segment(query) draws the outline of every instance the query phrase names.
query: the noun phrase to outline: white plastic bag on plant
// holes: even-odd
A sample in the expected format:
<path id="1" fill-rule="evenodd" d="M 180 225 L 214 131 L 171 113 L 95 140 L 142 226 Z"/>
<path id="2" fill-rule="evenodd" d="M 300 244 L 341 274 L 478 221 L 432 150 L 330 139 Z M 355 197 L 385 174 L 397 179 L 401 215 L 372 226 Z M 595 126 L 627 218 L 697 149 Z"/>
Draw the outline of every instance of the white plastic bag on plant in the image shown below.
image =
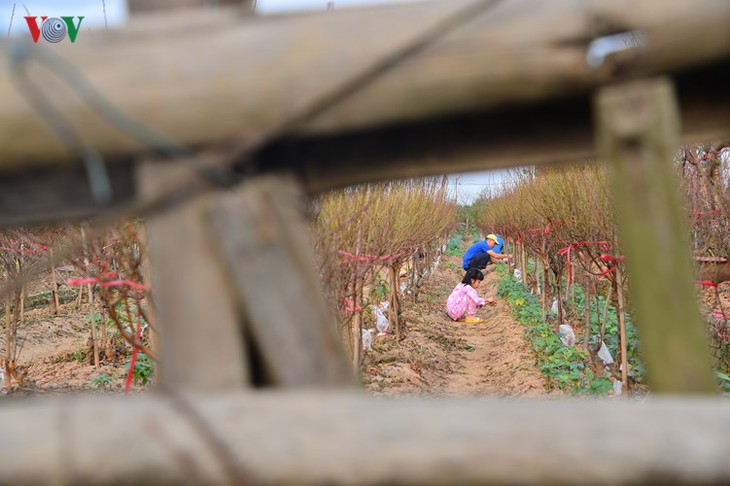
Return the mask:
<path id="1" fill-rule="evenodd" d="M 362 346 L 364 351 L 372 351 L 372 344 L 374 329 L 362 329 Z"/>
<path id="2" fill-rule="evenodd" d="M 406 282 L 402 282 L 400 286 L 400 289 L 402 293 L 404 293 L 407 287 L 407 283 Z"/>
<path id="3" fill-rule="evenodd" d="M 522 274 L 520 269 L 518 268 L 517 267 L 514 271 L 513 275 L 516 280 L 520 280 L 522 278 Z"/>
<path id="4" fill-rule="evenodd" d="M 558 300 L 556 299 L 554 299 L 550 311 L 553 315 L 557 315 L 558 313 Z"/>
<path id="5" fill-rule="evenodd" d="M 622 381 L 618 380 L 613 381 L 613 387 L 614 393 L 617 397 L 622 395 Z"/>
<path id="6" fill-rule="evenodd" d="M 375 307 L 376 321 L 376 328 L 378 332 L 377 336 L 382 336 L 387 335 L 389 328 L 389 321 L 379 306 Z"/>
<path id="7" fill-rule="evenodd" d="M 570 346 L 570 347 L 574 346 L 576 341 L 576 337 L 573 329 L 570 325 L 564 324 L 559 325 L 559 336 L 562 343 L 566 346 Z"/>
<path id="8" fill-rule="evenodd" d="M 377 308 L 379 308 L 382 313 L 383 311 L 383 313 L 387 311 L 389 307 L 389 301 L 383 301 L 378 304 Z"/>
<path id="9" fill-rule="evenodd" d="M 613 359 L 611 354 L 605 343 L 603 340 L 601 346 L 597 354 L 598 358 L 603 362 L 604 366 L 608 366 L 614 363 L 614 359 Z"/>
<path id="10" fill-rule="evenodd" d="M 440 265 L 440 259 L 441 255 L 438 255 L 433 265 L 434 270 L 435 269 L 438 269 Z"/>

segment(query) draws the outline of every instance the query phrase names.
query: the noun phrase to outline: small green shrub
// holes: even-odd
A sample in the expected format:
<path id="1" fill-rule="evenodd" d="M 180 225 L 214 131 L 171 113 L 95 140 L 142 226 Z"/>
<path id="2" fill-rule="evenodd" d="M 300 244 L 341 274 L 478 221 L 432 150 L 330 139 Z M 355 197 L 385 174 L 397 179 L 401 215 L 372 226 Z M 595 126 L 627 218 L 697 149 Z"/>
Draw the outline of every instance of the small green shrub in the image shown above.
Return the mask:
<path id="1" fill-rule="evenodd" d="M 100 389 L 104 389 L 108 387 L 113 382 L 113 378 L 105 374 L 98 374 L 92 381 L 93 385 Z"/>
<path id="2" fill-rule="evenodd" d="M 150 381 L 154 373 L 154 364 L 151 358 L 143 353 L 139 353 L 135 365 L 133 373 L 133 379 L 145 385 Z M 125 375 L 129 373 L 129 364 L 125 371 Z"/>
<path id="3" fill-rule="evenodd" d="M 728 374 L 720 372 L 716 372 L 716 375 L 720 383 L 720 387 L 722 391 L 722 394 L 726 396 L 730 396 L 730 377 Z"/>
<path id="4" fill-rule="evenodd" d="M 461 246 L 463 237 L 462 235 L 457 233 L 452 236 L 449 240 L 447 245 L 446 255 L 459 256 L 462 254 Z"/>

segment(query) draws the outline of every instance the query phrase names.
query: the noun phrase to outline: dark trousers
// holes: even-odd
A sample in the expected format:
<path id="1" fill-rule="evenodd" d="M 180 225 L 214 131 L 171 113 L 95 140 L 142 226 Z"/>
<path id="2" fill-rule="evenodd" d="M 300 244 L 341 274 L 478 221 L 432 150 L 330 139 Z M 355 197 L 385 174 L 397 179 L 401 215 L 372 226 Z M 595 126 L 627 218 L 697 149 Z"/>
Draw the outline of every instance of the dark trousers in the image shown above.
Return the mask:
<path id="1" fill-rule="evenodd" d="M 485 269 L 488 264 L 489 264 L 491 260 L 491 256 L 487 253 L 480 253 L 471 259 L 467 269 L 470 268 L 477 268 L 481 270 Z"/>

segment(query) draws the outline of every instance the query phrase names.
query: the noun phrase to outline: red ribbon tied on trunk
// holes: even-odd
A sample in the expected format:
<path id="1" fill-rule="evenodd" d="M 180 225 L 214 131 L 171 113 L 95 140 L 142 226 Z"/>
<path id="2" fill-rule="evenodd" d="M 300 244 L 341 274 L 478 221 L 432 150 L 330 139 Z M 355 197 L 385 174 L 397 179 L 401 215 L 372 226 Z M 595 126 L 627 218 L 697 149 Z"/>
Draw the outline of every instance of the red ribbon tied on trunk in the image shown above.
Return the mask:
<path id="1" fill-rule="evenodd" d="M 580 246 L 599 245 L 603 251 L 609 249 L 609 241 L 581 241 L 579 242 L 573 243 L 568 246 L 558 250 L 557 255 L 567 255 L 568 277 L 568 283 L 566 291 L 567 293 L 569 291 L 572 284 L 572 272 L 571 253 L 572 249 Z"/>

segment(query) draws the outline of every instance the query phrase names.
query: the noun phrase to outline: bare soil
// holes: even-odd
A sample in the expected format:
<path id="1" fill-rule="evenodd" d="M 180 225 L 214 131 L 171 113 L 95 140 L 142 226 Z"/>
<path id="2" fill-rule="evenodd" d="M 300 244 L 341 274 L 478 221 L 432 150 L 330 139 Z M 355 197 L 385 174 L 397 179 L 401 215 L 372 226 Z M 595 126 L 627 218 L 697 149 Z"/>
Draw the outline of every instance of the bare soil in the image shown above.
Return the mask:
<path id="1" fill-rule="evenodd" d="M 90 351 L 90 322 L 88 314 L 88 303 L 84 302 L 78 310 L 73 304 L 62 305 L 58 316 L 54 316 L 47 307 L 33 309 L 26 311 L 24 322 L 19 325 L 18 340 L 21 346 L 18 362 L 18 370 L 23 380 L 19 383 L 15 380 L 11 383 L 7 383 L 4 391 L 9 395 L 23 396 L 50 393 L 62 393 L 93 390 L 111 392 L 123 390 L 126 376 L 126 367 L 130 362 L 131 348 L 117 341 L 118 356 L 113 360 L 102 359 L 98 368 L 93 366 L 93 355 Z M 112 380 L 108 385 L 100 386 L 93 382 L 100 375 L 108 376 Z M 139 390 L 144 388 L 138 384 L 133 384 L 131 388 Z M 4 335 L 1 340 L 4 344 Z"/>
<path id="2" fill-rule="evenodd" d="M 445 314 L 445 303 L 450 293 L 463 276 L 458 257 L 443 257 L 440 266 L 425 280 L 417 302 L 408 299 L 403 304 L 403 315 L 407 323 L 407 335 L 396 347 L 394 334 L 374 338 L 373 351 L 365 355 L 363 381 L 367 389 L 373 393 L 390 395 L 417 394 L 444 396 L 537 396 L 546 395 L 545 383 L 525 340 L 523 326 L 511 317 L 507 304 L 496 297 L 496 275 L 489 271 L 478 290 L 479 296 L 496 298 L 497 304 L 492 307 L 486 306 L 476 312 L 485 322 L 474 324 L 454 322 Z"/>

